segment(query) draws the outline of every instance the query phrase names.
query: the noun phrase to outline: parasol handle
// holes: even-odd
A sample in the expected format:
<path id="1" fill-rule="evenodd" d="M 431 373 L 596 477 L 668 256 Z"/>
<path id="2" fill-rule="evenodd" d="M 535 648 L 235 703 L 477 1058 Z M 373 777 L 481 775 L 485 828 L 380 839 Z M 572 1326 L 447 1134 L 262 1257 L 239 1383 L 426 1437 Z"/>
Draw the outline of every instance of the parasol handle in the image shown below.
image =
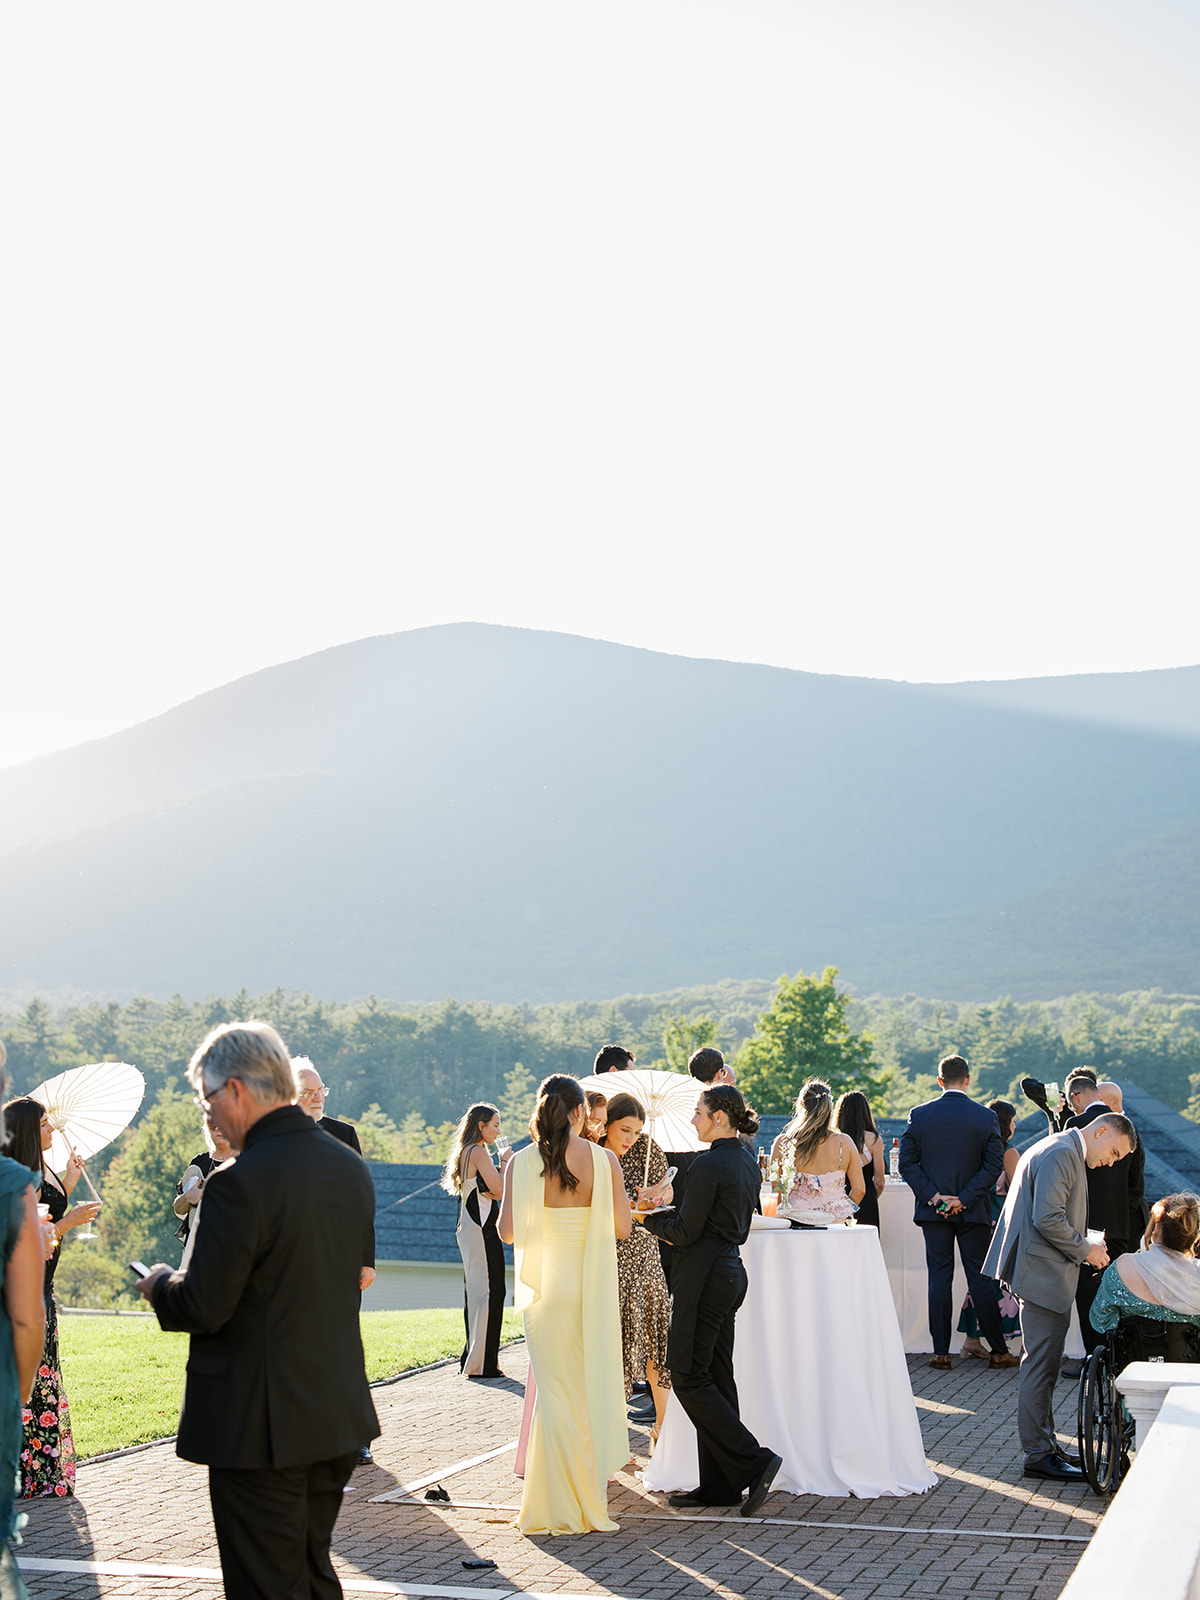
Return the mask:
<path id="1" fill-rule="evenodd" d="M 101 1203 L 101 1198 L 91 1181 L 85 1169 L 82 1169 L 81 1174 L 91 1193 L 92 1197 L 96 1202 Z"/>
<path id="2" fill-rule="evenodd" d="M 647 1142 L 645 1168 L 643 1183 L 643 1187 L 648 1187 L 648 1176 L 650 1160 L 651 1142 L 649 1133 L 647 1130 Z"/>

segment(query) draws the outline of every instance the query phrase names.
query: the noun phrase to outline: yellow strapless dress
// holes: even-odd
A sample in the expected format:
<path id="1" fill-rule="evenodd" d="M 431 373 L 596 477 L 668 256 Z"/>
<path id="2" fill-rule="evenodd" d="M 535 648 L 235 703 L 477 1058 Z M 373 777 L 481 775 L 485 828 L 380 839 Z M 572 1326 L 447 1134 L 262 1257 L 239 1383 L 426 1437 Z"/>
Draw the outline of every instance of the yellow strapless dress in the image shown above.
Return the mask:
<path id="1" fill-rule="evenodd" d="M 546 1208 L 542 1202 L 543 1181 L 536 1147 L 513 1159 L 534 1156 L 527 1172 L 514 1174 L 514 1225 L 518 1255 L 518 1294 L 537 1392 L 529 1439 L 518 1528 L 525 1534 L 575 1534 L 591 1531 L 619 1531 L 607 1511 L 607 1479 L 628 1460 L 628 1425 L 626 1421 L 610 1175 L 598 1161 L 591 1208 Z"/>

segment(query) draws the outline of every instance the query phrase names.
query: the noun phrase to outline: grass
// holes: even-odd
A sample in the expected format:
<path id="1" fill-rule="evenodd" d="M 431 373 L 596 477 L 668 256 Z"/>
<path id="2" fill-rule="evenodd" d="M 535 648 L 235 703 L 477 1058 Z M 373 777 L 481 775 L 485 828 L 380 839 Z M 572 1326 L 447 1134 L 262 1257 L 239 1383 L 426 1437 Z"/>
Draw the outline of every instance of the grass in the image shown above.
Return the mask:
<path id="1" fill-rule="evenodd" d="M 163 1333 L 154 1320 L 145 1318 L 59 1316 L 60 1351 L 77 1452 L 81 1458 L 172 1435 L 176 1428 L 183 1387 L 188 1345 L 187 1336 Z M 371 1382 L 459 1354 L 463 1343 L 462 1312 L 455 1310 L 363 1312 L 361 1322 L 367 1375 Z M 509 1308 L 504 1315 L 504 1340 L 521 1336 L 520 1316 Z"/>

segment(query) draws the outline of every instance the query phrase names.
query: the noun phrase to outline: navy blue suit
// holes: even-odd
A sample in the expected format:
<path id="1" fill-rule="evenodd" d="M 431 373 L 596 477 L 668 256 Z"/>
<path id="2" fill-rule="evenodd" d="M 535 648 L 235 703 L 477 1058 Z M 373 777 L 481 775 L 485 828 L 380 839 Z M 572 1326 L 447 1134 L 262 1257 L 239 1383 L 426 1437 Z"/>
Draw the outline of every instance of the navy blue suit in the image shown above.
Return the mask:
<path id="1" fill-rule="evenodd" d="M 900 1173 L 916 1195 L 914 1221 L 922 1227 L 927 1258 L 929 1323 L 935 1354 L 948 1355 L 951 1331 L 954 1249 L 956 1241 L 983 1338 L 995 1354 L 1006 1351 L 996 1282 L 981 1273 L 991 1236 L 992 1216 L 989 1196 L 1003 1168 L 1003 1147 L 996 1114 L 952 1088 L 939 1097 L 912 1109 L 900 1146 Z M 932 1204 L 934 1194 L 958 1196 L 964 1210 L 952 1217 L 941 1217 Z"/>

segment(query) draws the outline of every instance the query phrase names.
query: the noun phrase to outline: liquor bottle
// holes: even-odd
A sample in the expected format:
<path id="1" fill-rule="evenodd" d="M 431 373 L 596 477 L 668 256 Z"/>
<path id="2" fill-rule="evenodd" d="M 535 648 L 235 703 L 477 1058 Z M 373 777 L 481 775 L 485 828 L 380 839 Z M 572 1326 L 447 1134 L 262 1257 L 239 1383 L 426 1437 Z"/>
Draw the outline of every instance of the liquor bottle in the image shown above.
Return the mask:
<path id="1" fill-rule="evenodd" d="M 889 1155 L 889 1173 L 891 1180 L 896 1182 L 900 1181 L 900 1173 L 899 1166 L 900 1154 L 899 1141 L 898 1137 L 893 1139 L 893 1145 Z"/>
<path id="2" fill-rule="evenodd" d="M 761 1177 L 763 1183 L 769 1183 L 768 1159 L 764 1148 L 759 1146 L 757 1154 Z"/>

